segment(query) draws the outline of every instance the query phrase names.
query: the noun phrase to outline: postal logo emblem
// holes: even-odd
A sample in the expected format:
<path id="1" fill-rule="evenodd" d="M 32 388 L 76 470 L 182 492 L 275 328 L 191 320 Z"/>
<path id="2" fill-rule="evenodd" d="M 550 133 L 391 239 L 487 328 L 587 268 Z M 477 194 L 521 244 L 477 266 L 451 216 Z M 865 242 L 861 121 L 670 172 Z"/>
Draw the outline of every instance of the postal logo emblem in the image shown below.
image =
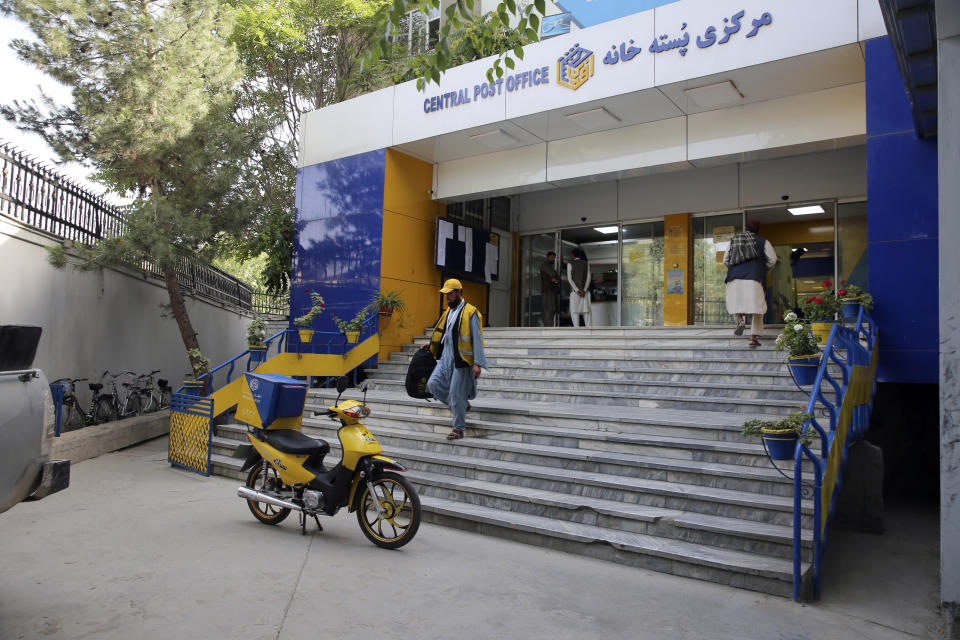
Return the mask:
<path id="1" fill-rule="evenodd" d="M 253 378 L 249 380 L 249 386 L 251 391 L 257 391 L 259 387 L 259 381 L 255 378 Z"/>
<path id="2" fill-rule="evenodd" d="M 587 82 L 594 73 L 594 53 L 576 43 L 557 60 L 557 83 L 574 91 Z"/>

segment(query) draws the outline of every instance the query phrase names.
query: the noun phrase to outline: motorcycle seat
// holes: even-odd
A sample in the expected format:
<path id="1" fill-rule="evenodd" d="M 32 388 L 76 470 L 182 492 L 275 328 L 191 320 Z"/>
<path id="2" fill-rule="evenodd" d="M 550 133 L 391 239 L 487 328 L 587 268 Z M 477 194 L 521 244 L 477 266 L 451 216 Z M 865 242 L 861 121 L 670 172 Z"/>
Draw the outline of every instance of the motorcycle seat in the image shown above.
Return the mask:
<path id="1" fill-rule="evenodd" d="M 310 455 L 316 453 L 320 453 L 324 455 L 329 452 L 330 446 L 326 441 L 309 437 L 298 430 L 286 429 L 264 431 L 266 442 L 273 447 L 282 452 L 303 455 Z"/>

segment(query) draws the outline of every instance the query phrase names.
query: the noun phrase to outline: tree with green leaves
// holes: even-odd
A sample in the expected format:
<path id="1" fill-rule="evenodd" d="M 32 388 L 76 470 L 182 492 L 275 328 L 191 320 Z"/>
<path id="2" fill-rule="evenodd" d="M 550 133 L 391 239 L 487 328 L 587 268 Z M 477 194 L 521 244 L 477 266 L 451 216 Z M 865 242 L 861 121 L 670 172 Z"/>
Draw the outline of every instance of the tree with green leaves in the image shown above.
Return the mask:
<path id="1" fill-rule="evenodd" d="M 264 279 L 269 290 L 284 291 L 291 266 L 294 200 L 300 121 L 305 113 L 360 95 L 385 84 L 390 70 L 389 61 L 362 65 L 364 55 L 375 46 L 380 32 L 380 21 L 389 0 L 230 0 L 236 11 L 236 23 L 230 39 L 236 46 L 245 73 L 239 89 L 239 105 L 243 112 L 269 124 L 269 130 L 256 154 L 256 161 L 247 167 L 243 177 L 249 198 L 257 203 L 255 219 L 247 233 L 228 240 L 231 253 L 240 260 L 248 260 L 264 254 L 268 256 Z"/>
<path id="2" fill-rule="evenodd" d="M 377 50 L 368 55 L 369 60 L 378 55 L 383 59 L 391 54 L 391 34 L 401 30 L 410 11 L 417 11 L 422 15 L 427 15 L 443 8 L 443 17 L 436 46 L 424 56 L 418 68 L 417 89 L 422 90 L 431 82 L 439 84 L 442 73 L 448 69 L 461 63 L 457 58 L 451 44 L 456 39 L 451 36 L 466 30 L 476 23 L 479 0 L 394 0 L 384 17 L 384 31 L 379 41 Z M 491 82 L 504 76 L 504 68 L 514 69 L 516 65 L 514 58 L 522 60 L 524 56 L 522 47 L 526 42 L 539 42 L 539 30 L 541 21 L 546 12 L 546 0 L 504 0 L 484 19 L 489 27 L 476 33 L 478 37 L 474 42 L 476 49 L 484 54 L 497 56 L 487 73 L 487 78 Z"/>
<path id="3" fill-rule="evenodd" d="M 184 302 L 177 270 L 188 259 L 210 259 L 222 234 L 238 233 L 248 224 L 251 212 L 239 178 L 264 132 L 258 122 L 238 120 L 234 93 L 242 74 L 234 47 L 227 40 L 233 29 L 233 9 L 214 0 L 0 0 L 0 10 L 27 23 L 37 40 L 15 40 L 12 45 L 19 57 L 72 89 L 73 104 L 57 104 L 51 99 L 2 106 L 0 113 L 23 130 L 39 133 L 64 161 L 80 161 L 94 170 L 93 178 L 115 193 L 134 197 L 126 213 L 123 235 L 103 240 L 84 250 L 81 267 L 92 268 L 107 264 L 156 265 L 163 272 L 172 310 L 195 372 L 200 364 L 199 344 Z"/>

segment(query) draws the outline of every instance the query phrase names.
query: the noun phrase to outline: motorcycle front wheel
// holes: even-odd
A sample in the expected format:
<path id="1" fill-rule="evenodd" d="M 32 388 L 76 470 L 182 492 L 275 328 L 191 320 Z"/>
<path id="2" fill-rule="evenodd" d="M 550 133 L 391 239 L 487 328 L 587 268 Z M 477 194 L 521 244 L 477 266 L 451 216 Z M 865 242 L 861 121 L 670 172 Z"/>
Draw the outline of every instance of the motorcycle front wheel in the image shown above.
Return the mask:
<path id="1" fill-rule="evenodd" d="M 255 491 L 278 497 L 280 497 L 280 493 L 288 489 L 281 481 L 275 469 L 262 458 L 249 472 L 246 482 L 246 487 Z M 283 521 L 290 513 L 291 509 L 274 506 L 270 504 L 257 502 L 253 500 L 247 500 L 248 507 L 253 514 L 261 523 L 276 525 Z"/>
<path id="2" fill-rule="evenodd" d="M 366 537 L 375 545 L 383 548 L 394 549 L 401 547 L 411 541 L 419 528 L 421 517 L 421 507 L 418 495 L 407 479 L 396 473 L 390 472 L 383 472 L 371 480 L 374 496 L 364 483 L 360 487 L 362 491 L 357 512 L 357 516 L 360 527 Z M 380 506 L 380 512 L 376 507 L 377 502 Z"/>

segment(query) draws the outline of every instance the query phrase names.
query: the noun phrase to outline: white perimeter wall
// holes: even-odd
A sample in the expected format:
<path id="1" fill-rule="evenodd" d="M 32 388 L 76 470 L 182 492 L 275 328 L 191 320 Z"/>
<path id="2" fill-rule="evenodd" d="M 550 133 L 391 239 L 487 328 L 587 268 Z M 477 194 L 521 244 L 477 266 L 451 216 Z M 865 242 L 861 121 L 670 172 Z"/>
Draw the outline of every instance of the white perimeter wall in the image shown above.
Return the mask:
<path id="1" fill-rule="evenodd" d="M 95 382 L 106 368 L 112 371 L 131 370 L 144 373 L 157 369 L 176 388 L 190 368 L 176 322 L 172 317 L 162 318 L 160 304 L 170 302 L 163 283 L 152 278 L 146 279 L 132 271 L 113 269 L 89 272 L 78 271 L 70 266 L 61 271 L 48 265 L 45 247 L 57 244 L 55 239 L 26 227 L 7 217 L 0 216 L 0 324 L 28 324 L 41 326 L 43 331 L 34 365 L 42 369 L 49 381 L 62 377 L 87 377 Z M 246 328 L 252 316 L 202 298 L 188 298 L 186 304 L 203 353 L 216 365 L 246 350 Z M 90 397 L 85 383 L 77 388 L 82 403 Z"/>
<path id="2" fill-rule="evenodd" d="M 866 147 L 853 147 L 834 151 L 810 154 L 780 159 L 670 172 L 630 179 L 586 184 L 522 194 L 518 197 L 519 231 L 527 232 L 567 226 L 645 219 L 676 213 L 704 213 L 780 204 L 784 194 L 793 202 L 832 198 L 853 198 L 866 196 Z"/>

